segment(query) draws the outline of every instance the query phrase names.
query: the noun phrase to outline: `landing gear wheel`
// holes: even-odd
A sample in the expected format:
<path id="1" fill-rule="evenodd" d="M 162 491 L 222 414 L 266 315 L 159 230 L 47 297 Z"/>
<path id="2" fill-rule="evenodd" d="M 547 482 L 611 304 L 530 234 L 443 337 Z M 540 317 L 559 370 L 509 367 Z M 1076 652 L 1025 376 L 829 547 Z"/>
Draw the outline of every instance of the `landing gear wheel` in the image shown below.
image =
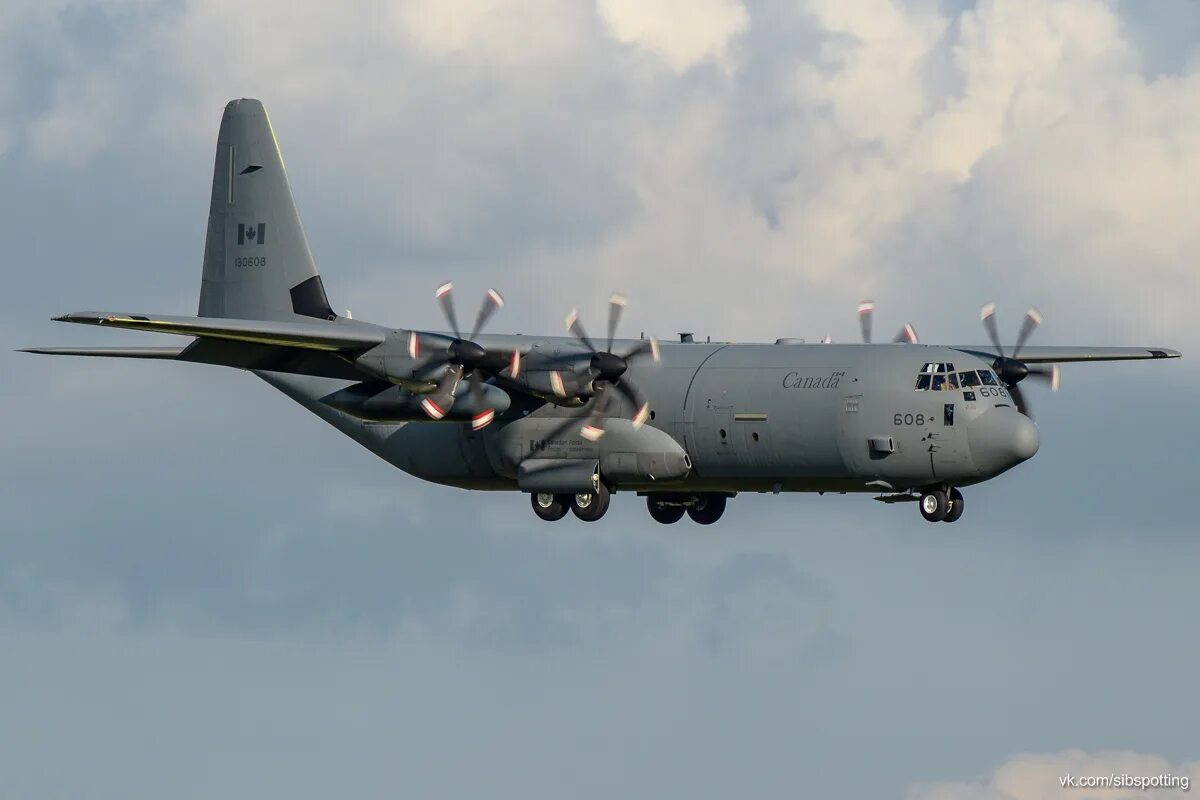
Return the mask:
<path id="1" fill-rule="evenodd" d="M 715 523 L 720 519 L 725 510 L 727 499 L 726 495 L 713 493 L 705 493 L 700 495 L 700 499 L 686 510 L 692 520 L 699 524 L 708 525 Z"/>
<path id="2" fill-rule="evenodd" d="M 943 520 L 948 514 L 948 500 L 946 494 L 940 490 L 933 490 L 923 494 L 919 500 L 920 511 L 923 517 L 930 522 L 937 522 Z"/>
<path id="3" fill-rule="evenodd" d="M 965 502 L 962 493 L 956 488 L 952 488 L 949 495 L 948 502 L 949 507 L 943 521 L 949 523 L 956 522 L 962 515 L 965 509 Z"/>
<path id="4" fill-rule="evenodd" d="M 556 521 L 564 517 L 570 505 L 570 496 L 545 493 L 533 493 L 530 498 L 534 512 L 540 519 L 551 522 Z"/>
<path id="5" fill-rule="evenodd" d="M 593 493 L 582 493 L 573 495 L 571 501 L 571 508 L 578 519 L 587 522 L 598 521 L 607 512 L 610 501 L 610 492 L 604 484 L 600 484 L 598 490 Z"/>
<path id="6" fill-rule="evenodd" d="M 647 505 L 650 516 L 656 521 L 663 524 L 672 524 L 679 521 L 685 515 L 685 510 L 683 506 L 679 505 L 668 505 L 651 495 L 647 496 Z"/>

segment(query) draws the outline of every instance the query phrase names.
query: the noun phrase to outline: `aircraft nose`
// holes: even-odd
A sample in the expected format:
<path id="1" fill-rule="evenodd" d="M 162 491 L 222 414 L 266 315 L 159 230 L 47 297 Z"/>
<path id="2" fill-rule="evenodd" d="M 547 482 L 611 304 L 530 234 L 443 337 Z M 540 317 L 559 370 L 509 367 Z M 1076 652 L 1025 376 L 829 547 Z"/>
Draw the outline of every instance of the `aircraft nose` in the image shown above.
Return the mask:
<path id="1" fill-rule="evenodd" d="M 971 423 L 968 429 L 968 437 L 972 458 L 982 474 L 994 476 L 1033 457 L 1039 449 L 1039 437 L 1036 425 L 1027 417 L 1014 409 L 998 406 L 986 412 Z"/>

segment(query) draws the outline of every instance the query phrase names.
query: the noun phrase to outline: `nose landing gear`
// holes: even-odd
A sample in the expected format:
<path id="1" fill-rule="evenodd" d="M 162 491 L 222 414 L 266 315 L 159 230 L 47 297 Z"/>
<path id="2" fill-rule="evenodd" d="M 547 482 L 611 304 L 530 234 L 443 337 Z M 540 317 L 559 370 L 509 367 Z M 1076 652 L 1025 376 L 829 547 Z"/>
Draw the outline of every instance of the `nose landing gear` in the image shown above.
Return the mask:
<path id="1" fill-rule="evenodd" d="M 952 523 L 957 521 L 963 515 L 965 508 L 965 502 L 962 493 L 956 488 L 952 488 L 948 498 L 949 508 L 946 515 L 943 519 L 944 522 Z"/>
<path id="2" fill-rule="evenodd" d="M 956 488 L 950 488 L 948 492 L 940 488 L 926 490 L 919 499 L 919 508 L 922 515 L 928 522 L 955 522 L 960 519 L 965 509 L 965 503 L 962 493 Z"/>
<path id="3" fill-rule="evenodd" d="M 949 508 L 947 494 L 938 488 L 923 493 L 919 501 L 920 512 L 926 521 L 933 522 L 942 521 L 946 516 Z"/>

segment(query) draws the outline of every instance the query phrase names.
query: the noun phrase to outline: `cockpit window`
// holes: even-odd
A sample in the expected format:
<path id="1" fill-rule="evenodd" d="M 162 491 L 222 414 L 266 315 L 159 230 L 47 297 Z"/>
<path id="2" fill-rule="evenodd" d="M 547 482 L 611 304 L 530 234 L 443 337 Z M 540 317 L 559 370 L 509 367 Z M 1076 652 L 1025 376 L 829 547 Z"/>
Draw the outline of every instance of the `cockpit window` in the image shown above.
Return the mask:
<path id="1" fill-rule="evenodd" d="M 980 370 L 979 373 L 982 385 L 989 386 L 995 386 L 999 385 L 995 376 L 991 370 Z"/>
<path id="2" fill-rule="evenodd" d="M 915 385 L 915 391 L 950 391 L 960 389 L 960 374 L 955 372 L 954 364 L 946 362 L 929 362 L 924 364 L 917 378 Z M 961 383 L 963 387 L 979 385 L 980 379 L 974 371 L 961 373 L 962 377 Z"/>
<path id="3" fill-rule="evenodd" d="M 959 373 L 959 381 L 962 388 L 970 388 L 980 385 L 978 374 L 974 371 L 965 371 Z"/>

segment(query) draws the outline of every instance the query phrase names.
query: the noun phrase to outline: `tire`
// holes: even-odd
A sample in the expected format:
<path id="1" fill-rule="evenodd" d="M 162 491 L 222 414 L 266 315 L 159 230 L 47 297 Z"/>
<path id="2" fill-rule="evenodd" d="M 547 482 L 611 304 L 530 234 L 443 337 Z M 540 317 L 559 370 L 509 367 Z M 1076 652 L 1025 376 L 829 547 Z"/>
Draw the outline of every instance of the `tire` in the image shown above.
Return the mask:
<path id="1" fill-rule="evenodd" d="M 550 522 L 557 521 L 564 517 L 570 504 L 569 496 L 544 493 L 534 493 L 530 495 L 532 507 L 535 513 L 540 519 Z"/>
<path id="2" fill-rule="evenodd" d="M 610 503 L 610 492 L 604 484 L 600 484 L 598 489 L 595 493 L 578 494 L 571 496 L 571 508 L 576 517 L 585 522 L 594 522 L 602 518 L 607 511 Z"/>
<path id="3" fill-rule="evenodd" d="M 657 522 L 664 524 L 672 524 L 679 521 L 685 515 L 685 508 L 681 505 L 666 505 L 652 495 L 647 496 L 647 506 L 650 516 Z"/>
<path id="4" fill-rule="evenodd" d="M 946 515 L 943 520 L 944 522 L 951 523 L 958 521 L 961 517 L 965 509 L 965 502 L 962 493 L 956 488 L 952 488 L 949 495 L 948 502 L 949 507 Z"/>
<path id="5" fill-rule="evenodd" d="M 700 495 L 700 499 L 693 505 L 687 508 L 687 512 L 693 521 L 702 525 L 709 525 L 718 521 L 724 513 L 727 501 L 726 495 L 714 493 L 705 493 Z"/>
<path id="6" fill-rule="evenodd" d="M 923 494 L 919 501 L 920 512 L 925 519 L 930 522 L 942 521 L 948 514 L 948 500 L 946 494 L 940 490 L 933 490 Z"/>

